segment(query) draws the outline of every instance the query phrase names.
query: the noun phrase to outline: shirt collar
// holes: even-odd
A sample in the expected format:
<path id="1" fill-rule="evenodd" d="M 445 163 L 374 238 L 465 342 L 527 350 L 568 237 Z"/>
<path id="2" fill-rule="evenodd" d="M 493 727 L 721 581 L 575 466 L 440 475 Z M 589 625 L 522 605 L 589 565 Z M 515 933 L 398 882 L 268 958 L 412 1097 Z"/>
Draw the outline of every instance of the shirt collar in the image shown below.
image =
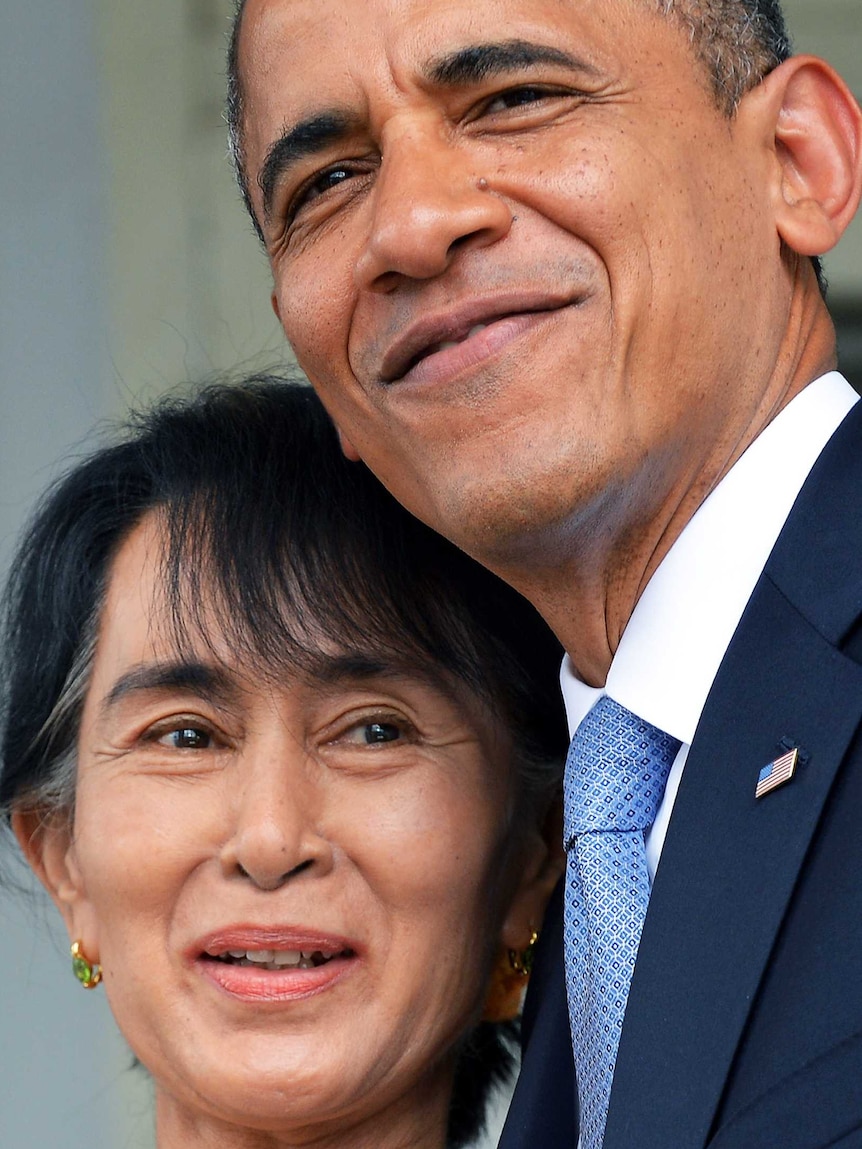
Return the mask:
<path id="1" fill-rule="evenodd" d="M 683 743 L 690 745 L 710 688 L 750 596 L 805 479 L 829 438 L 859 397 L 838 372 L 831 372 L 812 383 L 790 402 L 759 435 L 698 509 L 653 575 L 636 606 L 613 659 L 604 688 L 592 688 L 579 680 L 567 655 L 563 662 L 561 684 L 571 733 L 604 693 Z"/>

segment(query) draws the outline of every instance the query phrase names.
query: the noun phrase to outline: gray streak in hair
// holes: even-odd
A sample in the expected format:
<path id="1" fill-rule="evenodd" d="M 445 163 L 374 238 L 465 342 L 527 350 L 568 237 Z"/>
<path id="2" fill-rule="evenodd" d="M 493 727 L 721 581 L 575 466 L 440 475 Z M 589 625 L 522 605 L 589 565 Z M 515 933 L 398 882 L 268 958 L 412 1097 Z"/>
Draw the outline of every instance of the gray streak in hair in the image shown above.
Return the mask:
<path id="1" fill-rule="evenodd" d="M 47 816 L 61 814 L 73 820 L 78 754 L 76 741 L 70 742 L 67 732 L 80 730 L 81 715 L 89 686 L 96 651 L 98 623 L 104 596 L 97 603 L 97 610 L 84 629 L 67 678 L 53 708 L 33 741 L 33 751 L 43 756 L 47 763 L 45 775 L 37 785 L 20 795 L 14 804 L 17 809 L 43 810 Z"/>

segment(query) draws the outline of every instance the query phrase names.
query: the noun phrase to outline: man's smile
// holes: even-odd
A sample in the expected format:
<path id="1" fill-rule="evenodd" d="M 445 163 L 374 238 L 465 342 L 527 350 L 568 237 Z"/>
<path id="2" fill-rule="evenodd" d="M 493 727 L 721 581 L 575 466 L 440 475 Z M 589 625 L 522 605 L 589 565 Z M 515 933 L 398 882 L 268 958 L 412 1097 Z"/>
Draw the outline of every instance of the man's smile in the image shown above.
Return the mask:
<path id="1" fill-rule="evenodd" d="M 543 290 L 471 299 L 436 313 L 421 315 L 413 322 L 401 327 L 391 341 L 383 340 L 381 366 L 372 372 L 384 385 L 399 382 L 422 383 L 444 381 L 491 356 L 550 315 L 579 301 L 581 297 L 570 292 L 564 295 Z M 369 358 L 373 361 L 380 354 L 375 347 Z"/>

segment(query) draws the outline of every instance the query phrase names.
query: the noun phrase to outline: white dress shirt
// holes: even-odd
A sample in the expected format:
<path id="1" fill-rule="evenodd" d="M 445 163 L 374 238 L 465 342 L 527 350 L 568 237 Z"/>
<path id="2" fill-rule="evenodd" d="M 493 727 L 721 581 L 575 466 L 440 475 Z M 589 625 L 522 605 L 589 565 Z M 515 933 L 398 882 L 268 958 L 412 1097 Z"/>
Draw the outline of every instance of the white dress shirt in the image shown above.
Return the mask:
<path id="1" fill-rule="evenodd" d="M 848 382 L 835 371 L 811 383 L 783 409 L 750 446 L 696 512 L 653 575 L 636 606 L 613 658 L 604 688 L 592 688 L 578 678 L 567 656 L 562 663 L 561 684 L 571 733 L 603 693 L 682 742 L 671 770 L 662 803 L 645 843 L 650 876 L 654 877 L 688 752 L 709 691 L 750 596 L 805 479 L 825 445 L 858 398 Z"/>

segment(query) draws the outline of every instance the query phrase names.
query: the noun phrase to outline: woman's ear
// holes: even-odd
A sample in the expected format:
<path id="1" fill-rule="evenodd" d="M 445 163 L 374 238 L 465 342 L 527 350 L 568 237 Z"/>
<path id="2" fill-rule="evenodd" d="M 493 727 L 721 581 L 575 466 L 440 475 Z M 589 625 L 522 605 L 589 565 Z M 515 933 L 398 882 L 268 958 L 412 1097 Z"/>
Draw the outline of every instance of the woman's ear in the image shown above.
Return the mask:
<path id="1" fill-rule="evenodd" d="M 11 822 L 13 831 L 26 860 L 49 894 L 63 917 L 71 940 L 83 938 L 86 952 L 95 960 L 96 940 L 88 926 L 87 904 L 80 872 L 76 863 L 71 824 L 67 816 L 49 813 L 39 809 L 13 812 Z"/>
<path id="2" fill-rule="evenodd" d="M 857 211 L 862 193 L 862 110 L 845 83 L 827 63 L 813 56 L 795 56 L 776 68 L 745 100 L 751 99 L 765 112 L 777 163 L 774 202 L 779 236 L 786 245 L 802 256 L 819 256 L 834 247 Z"/>
<path id="3" fill-rule="evenodd" d="M 520 863 L 516 889 L 502 924 L 501 941 L 505 948 L 522 951 L 529 943 L 533 932 L 540 932 L 546 906 L 552 892 L 565 870 L 565 856 L 562 846 L 562 801 L 559 797 L 551 804 L 542 826 L 531 831 L 519 855 Z"/>

